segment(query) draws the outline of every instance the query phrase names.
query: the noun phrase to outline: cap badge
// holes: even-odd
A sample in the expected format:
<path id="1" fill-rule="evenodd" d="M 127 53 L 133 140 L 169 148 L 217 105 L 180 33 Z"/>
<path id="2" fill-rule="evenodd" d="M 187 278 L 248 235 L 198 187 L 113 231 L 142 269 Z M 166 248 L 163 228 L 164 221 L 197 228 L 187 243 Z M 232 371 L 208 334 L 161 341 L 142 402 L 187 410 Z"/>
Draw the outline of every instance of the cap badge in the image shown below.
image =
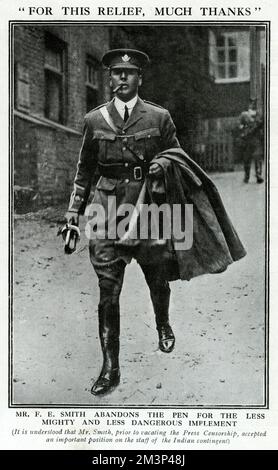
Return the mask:
<path id="1" fill-rule="evenodd" d="M 126 54 L 123 56 L 122 57 L 123 62 L 129 62 L 131 58 L 131 57 Z"/>

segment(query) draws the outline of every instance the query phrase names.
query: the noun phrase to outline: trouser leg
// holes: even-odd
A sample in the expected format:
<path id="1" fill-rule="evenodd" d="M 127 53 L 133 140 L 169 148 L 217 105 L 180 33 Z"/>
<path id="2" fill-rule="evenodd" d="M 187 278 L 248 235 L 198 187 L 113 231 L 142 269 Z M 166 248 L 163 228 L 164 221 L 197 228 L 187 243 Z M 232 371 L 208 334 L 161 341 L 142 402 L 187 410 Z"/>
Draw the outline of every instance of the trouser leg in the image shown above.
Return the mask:
<path id="1" fill-rule="evenodd" d="M 123 261 L 109 267 L 97 268 L 95 269 L 99 279 L 100 295 L 100 299 L 98 308 L 99 328 L 99 335 L 101 347 L 103 355 L 103 363 L 100 375 L 92 388 L 91 392 L 96 395 L 105 393 L 109 391 L 119 383 L 120 377 L 119 357 L 120 341 L 120 314 L 119 299 L 123 281 L 125 265 Z"/>
<path id="2" fill-rule="evenodd" d="M 162 352 L 170 352 L 173 350 L 175 342 L 175 338 L 171 327 L 169 323 L 169 319 L 170 289 L 169 282 L 164 279 L 161 266 L 143 265 L 141 267 L 145 276 L 146 281 L 148 285 L 155 315 L 156 326 L 159 338 L 159 347 Z"/>
<path id="3" fill-rule="evenodd" d="M 262 173 L 262 158 L 258 157 L 256 157 L 255 162 L 255 168 L 256 178 L 258 183 L 262 183 L 263 182 Z"/>
<path id="4" fill-rule="evenodd" d="M 244 182 L 248 182 L 250 177 L 250 173 L 252 158 L 251 159 L 250 155 L 246 154 L 244 158 L 244 171 L 245 175 L 244 178 Z"/>

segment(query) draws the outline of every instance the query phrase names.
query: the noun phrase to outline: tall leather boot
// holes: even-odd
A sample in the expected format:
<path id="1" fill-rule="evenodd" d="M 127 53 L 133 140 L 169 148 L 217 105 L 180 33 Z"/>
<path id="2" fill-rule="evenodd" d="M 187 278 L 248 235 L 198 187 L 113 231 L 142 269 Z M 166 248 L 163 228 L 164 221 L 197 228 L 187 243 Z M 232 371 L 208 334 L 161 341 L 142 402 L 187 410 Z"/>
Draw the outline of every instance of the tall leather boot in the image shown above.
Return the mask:
<path id="1" fill-rule="evenodd" d="M 158 332 L 159 340 L 159 348 L 162 352 L 169 353 L 174 349 L 175 341 L 175 337 L 172 329 L 169 323 L 169 314 L 170 292 L 170 288 L 168 282 L 165 281 L 165 285 L 161 286 L 159 290 L 151 291 L 151 297 L 155 314 L 156 326 Z"/>
<path id="2" fill-rule="evenodd" d="M 120 381 L 119 354 L 119 341 L 120 327 L 119 306 L 111 303 L 104 306 L 99 306 L 99 334 L 103 357 L 103 366 L 99 377 L 92 387 L 91 392 L 92 394 L 97 395 L 108 393 L 114 387 L 118 385 Z"/>

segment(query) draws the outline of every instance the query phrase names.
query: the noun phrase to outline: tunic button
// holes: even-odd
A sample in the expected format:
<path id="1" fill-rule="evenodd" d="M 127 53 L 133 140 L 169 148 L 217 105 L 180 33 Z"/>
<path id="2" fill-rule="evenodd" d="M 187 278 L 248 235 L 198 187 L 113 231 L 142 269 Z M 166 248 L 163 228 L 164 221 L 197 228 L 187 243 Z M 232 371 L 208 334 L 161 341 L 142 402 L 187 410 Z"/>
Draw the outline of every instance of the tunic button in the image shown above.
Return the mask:
<path id="1" fill-rule="evenodd" d="M 128 167 L 128 163 L 127 162 L 123 165 L 126 167 Z"/>
<path id="2" fill-rule="evenodd" d="M 149 133 L 148 138 L 151 138 L 151 135 Z"/>
<path id="3" fill-rule="evenodd" d="M 127 143 L 128 138 L 127 140 L 126 136 L 123 140 L 124 143 Z"/>
<path id="4" fill-rule="evenodd" d="M 129 179 L 125 179 L 125 183 L 129 183 Z"/>
<path id="5" fill-rule="evenodd" d="M 124 152 L 126 149 L 125 145 L 122 149 Z"/>

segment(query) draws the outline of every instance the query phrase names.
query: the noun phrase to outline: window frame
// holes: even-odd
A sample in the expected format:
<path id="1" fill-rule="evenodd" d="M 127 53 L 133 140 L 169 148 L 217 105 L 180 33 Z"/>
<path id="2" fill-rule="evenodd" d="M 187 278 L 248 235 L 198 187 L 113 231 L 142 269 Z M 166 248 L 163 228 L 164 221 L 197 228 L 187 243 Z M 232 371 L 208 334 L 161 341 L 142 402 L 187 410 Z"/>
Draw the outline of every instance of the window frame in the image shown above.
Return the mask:
<path id="1" fill-rule="evenodd" d="M 67 121 L 68 114 L 67 103 L 67 69 L 66 71 L 67 63 L 67 47 L 66 43 L 59 38 L 47 32 L 45 35 L 45 46 L 44 69 L 45 93 L 44 114 L 45 118 L 55 123 L 59 124 L 66 125 Z M 59 94 L 62 94 L 59 98 L 59 113 L 58 120 L 52 118 L 49 113 L 49 102 L 47 99 L 47 85 L 48 77 L 52 77 L 59 85 Z M 54 52 L 60 55 L 61 69 L 55 67 L 48 63 L 47 62 L 47 50 Z"/>
<path id="2" fill-rule="evenodd" d="M 95 105 L 98 106 L 102 87 L 101 66 L 100 62 L 94 57 L 88 54 L 86 55 L 85 66 L 85 76 L 86 98 L 86 110 L 88 111 L 93 108 L 89 106 L 88 105 L 88 94 L 92 91 L 96 93 L 96 101 Z M 89 67 L 92 66 L 92 68 L 96 70 L 97 76 L 96 84 L 95 84 L 91 81 L 88 80 L 88 67 Z"/>
<path id="3" fill-rule="evenodd" d="M 215 65 L 217 71 L 219 76 L 219 68 L 222 67 L 224 68 L 224 77 L 217 76 L 217 80 L 233 80 L 239 78 L 238 53 L 237 34 L 232 32 L 225 33 L 220 33 L 224 40 L 224 46 L 217 45 L 217 35 L 216 38 L 216 53 L 217 61 Z M 231 66 L 236 66 L 236 76 L 229 76 L 229 70 Z M 235 50 L 236 56 L 234 61 L 230 61 L 230 52 Z M 219 52 L 223 52 L 224 60 L 222 61 L 219 60 Z M 235 44 L 230 46 L 229 41 L 230 39 L 234 40 Z"/>
<path id="4" fill-rule="evenodd" d="M 21 112 L 29 114 L 31 109 L 31 97 L 30 99 L 31 92 L 31 88 L 29 71 L 26 65 L 19 62 L 16 62 L 14 66 L 14 108 Z"/>
<path id="5" fill-rule="evenodd" d="M 212 31 L 211 29 L 210 34 L 212 35 L 209 44 L 210 66 L 211 74 L 213 77 L 216 84 L 223 84 L 242 83 L 250 81 L 250 71 L 241 74 L 240 63 L 242 61 L 241 52 L 242 54 L 241 46 L 239 42 L 239 31 Z M 230 66 L 237 66 L 237 77 L 220 77 L 218 67 L 222 65 L 225 67 L 225 76 L 228 71 Z M 229 50 L 236 49 L 236 61 L 229 61 Z M 224 37 L 224 46 L 217 46 L 217 39 L 220 35 Z M 222 49 L 224 52 L 224 62 L 219 62 L 218 58 L 218 54 Z M 229 47 L 228 42 L 230 37 L 235 40 L 235 45 Z M 250 62 L 249 67 L 250 69 Z"/>

